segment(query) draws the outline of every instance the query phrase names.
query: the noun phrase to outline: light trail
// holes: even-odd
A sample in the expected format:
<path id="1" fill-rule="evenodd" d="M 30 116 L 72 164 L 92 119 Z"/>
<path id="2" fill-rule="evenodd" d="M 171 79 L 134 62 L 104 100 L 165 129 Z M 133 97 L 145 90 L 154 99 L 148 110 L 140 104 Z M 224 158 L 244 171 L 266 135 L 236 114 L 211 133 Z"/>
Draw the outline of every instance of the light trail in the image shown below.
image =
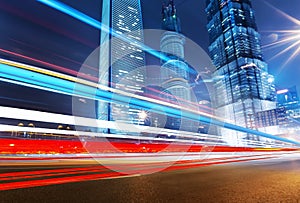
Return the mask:
<path id="1" fill-rule="evenodd" d="M 29 60 L 40 64 L 62 72 L 67 73 L 71 75 L 81 77 L 93 81 L 97 82 L 98 80 L 97 78 L 86 74 L 75 71 L 71 69 L 70 69 L 60 66 L 53 64 L 37 59 L 33 58 L 20 54 L 8 50 L 2 49 L 0 47 L 0 51 L 11 55 L 17 56 L 21 58 Z"/>
<path id="2" fill-rule="evenodd" d="M 92 76 L 77 72 L 72 70 L 68 71 L 69 69 L 52 64 L 52 68 L 56 68 L 58 70 L 71 74 L 71 75 L 72 76 L 41 68 L 35 66 L 17 62 L 4 59 L 0 59 L 0 63 L 32 71 L 44 74 L 63 79 L 81 84 L 87 85 L 92 87 L 97 88 L 100 86 L 97 82 L 96 84 L 95 81 L 98 81 L 98 78 Z M 193 110 L 199 110 L 193 107 L 196 107 L 202 108 L 200 109 L 207 108 L 211 110 L 213 110 L 211 108 L 207 107 L 202 107 L 204 106 L 179 98 L 175 98 L 180 101 L 181 101 L 182 105 L 187 103 L 192 105 L 192 107 L 189 106 L 188 108 L 193 108 Z M 0 52 L 1 51 L 18 55 L 19 56 L 25 57 L 27 59 L 31 59 L 34 61 L 39 61 L 43 64 L 44 63 L 48 64 L 48 63 L 22 55 L 11 52 L 7 50 L 4 50 L 0 48 Z M 113 92 L 118 91 L 118 90 L 111 88 L 103 86 L 101 86 L 102 89 Z M 154 88 L 144 87 L 147 89 L 154 92 L 159 93 Z M 166 101 L 165 99 L 161 99 L 161 101 L 165 101 L 165 104 L 170 103 L 172 103 L 176 105 L 178 105 L 171 101 Z M 166 96 L 175 96 L 166 93 L 162 93 Z M 147 96 L 150 98 L 154 96 L 145 94 L 144 97 Z M 80 76 L 80 78 L 76 77 L 72 77 L 75 76 Z M 85 79 L 89 79 L 90 80 L 85 80 Z M 127 82 L 131 82 L 133 81 L 129 81 Z M 113 85 L 115 84 L 110 83 Z M 155 100 L 158 101 L 160 100 Z"/>
<path id="3" fill-rule="evenodd" d="M 144 135 L 133 136 L 135 135 L 110 134 L 91 132 L 67 130 L 62 130 L 56 129 L 24 127 L 0 124 L 0 132 L 17 133 L 25 132 L 32 133 L 40 133 L 39 136 L 42 137 L 56 136 L 65 135 L 71 135 L 75 137 L 109 138 L 130 139 L 143 141 L 170 142 L 191 144 L 195 144 L 216 146 L 227 146 L 227 144 L 222 142 L 220 137 L 214 135 L 195 133 L 191 133 L 183 131 L 171 130 L 159 128 L 152 127 L 148 127 L 140 128 L 137 133 L 148 133 Z M 97 127 L 107 126 L 112 129 L 118 129 L 116 123 L 111 121 L 102 121 L 90 119 L 80 117 L 74 118 L 69 119 L 72 121 L 84 119 L 85 122 L 79 124 L 83 125 L 80 126 Z M 41 116 L 45 116 L 45 113 L 40 112 L 35 112 L 28 110 L 24 110 L 16 109 L 16 111 L 20 113 L 20 116 L 10 116 L 10 118 L 18 119 L 23 120 L 36 120 L 40 122 L 38 114 Z M 62 116 L 58 114 L 54 114 L 46 113 L 47 122 L 50 122 L 52 116 L 61 124 L 66 124 L 65 121 L 61 118 L 66 118 L 66 116 Z M 263 144 L 268 144 L 265 142 L 257 141 L 253 141 L 255 140 L 247 142 L 253 147 L 257 147 Z M 127 132 L 137 132 L 134 130 L 131 131 L 129 130 L 141 127 L 130 124 L 124 124 L 128 130 Z M 0 117 L 5 118 L 9 117 L 14 111 L 8 110 L 8 108 L 1 109 L 0 106 L 0 111 L 4 109 L 7 115 L 1 115 Z M 155 135 L 156 134 L 165 135 L 167 138 L 158 138 L 154 136 L 148 136 L 151 135 Z M 270 145 L 273 147 L 284 147 L 283 145 L 275 144 L 274 143 Z M 78 122 L 68 122 L 67 124 L 72 125 L 78 124 Z M 95 123 L 95 125 L 86 125 L 88 123 Z M 65 136 L 63 137 L 71 139 L 69 138 L 71 137 Z M 171 138 L 170 136 L 174 136 L 177 138 Z"/>
<path id="4" fill-rule="evenodd" d="M 19 132 L 42 133 L 50 134 L 67 135 L 71 135 L 76 137 L 85 136 L 83 137 L 104 138 L 111 138 L 128 139 L 132 139 L 150 141 L 160 141 L 181 143 L 198 144 L 203 144 L 214 145 L 216 144 L 221 145 L 225 145 L 225 143 L 218 143 L 221 138 L 212 136 L 205 134 L 200 134 L 192 136 L 190 135 L 180 134 L 176 132 L 177 139 L 166 138 L 162 138 L 150 137 L 142 135 L 137 136 L 131 135 L 113 134 L 97 133 L 81 131 L 63 130 L 51 129 L 41 128 L 23 127 L 8 125 L 4 125 L 0 124 L 0 132 Z M 168 136 L 170 132 L 165 133 L 163 129 L 156 128 L 155 131 L 150 129 L 145 129 L 141 132 L 146 132 L 150 134 L 154 134 L 158 132 L 167 136 Z M 108 126 L 112 129 L 118 129 L 114 122 L 110 122 Z M 177 138 L 184 138 L 195 139 L 193 140 L 183 140 Z M 211 141 L 196 141 L 201 139 L 209 140 Z M 101 126 L 102 125 L 97 127 L 105 128 Z M 103 125 L 104 127 L 108 125 Z M 56 118 L 59 119 L 59 117 Z"/>
<path id="5" fill-rule="evenodd" d="M 128 105 L 128 101 L 130 100 L 129 104 L 136 108 L 142 108 L 153 112 L 166 114 L 170 116 L 188 119 L 218 126 L 233 130 L 251 134 L 297 145 L 300 145 L 300 143 L 295 141 L 257 131 L 221 121 L 213 116 L 202 112 L 196 112 L 186 108 L 172 104 L 144 97 L 114 89 L 99 85 L 97 85 L 97 88 L 85 85 L 84 85 L 58 78 L 57 77 L 63 77 L 55 72 L 56 77 L 47 75 L 35 72 L 13 66 L 14 62 L 7 61 L 2 59 L 0 62 L 1 63 L 0 76 L 9 80 L 12 82 L 16 81 L 19 83 L 33 85 L 39 88 L 44 88 L 49 90 L 47 91 L 53 91 L 68 95 L 82 97 L 94 100 L 124 104 Z M 75 79 L 70 76 L 63 76 L 69 79 Z M 84 84 L 88 81 L 82 80 Z M 29 68 L 26 66 L 21 64 L 25 68 Z M 49 74 L 53 74 L 52 70 Z M 77 77 L 75 82 L 78 82 Z M 40 71 L 46 71 L 41 69 Z M 162 111 L 158 109 L 164 109 Z"/>
<path id="6" fill-rule="evenodd" d="M 102 166 L 80 167 L 56 169 L 49 169 L 33 171 L 21 172 L 0 173 L 0 180 L 5 181 L 0 184 L 0 191 L 10 190 L 24 188 L 37 187 L 49 185 L 71 183 L 95 180 L 119 178 L 130 177 L 148 173 L 156 169 L 160 170 L 163 173 L 171 171 L 181 170 L 193 168 L 205 167 L 215 165 L 220 165 L 237 163 L 257 161 L 275 159 L 286 155 L 288 153 L 277 153 L 273 155 L 268 153 L 257 155 L 224 157 L 217 159 L 210 159 L 200 160 L 198 159 L 178 161 L 168 168 L 166 164 L 157 162 L 152 163 L 140 164 L 133 163 L 129 164 L 116 164 L 117 169 L 124 170 L 123 172 L 111 171 Z"/>
<path id="7" fill-rule="evenodd" d="M 75 18 L 76 19 L 92 26 L 93 27 L 98 29 L 122 40 L 125 42 L 136 45 L 139 48 L 152 55 L 157 58 L 161 59 L 163 61 L 170 61 L 171 59 L 165 55 L 153 49 L 138 41 L 136 41 L 126 37 L 125 35 L 116 33 L 112 28 L 108 27 L 100 22 L 73 8 L 67 5 L 55 0 L 36 0 L 48 6 L 64 13 Z M 236 130 L 241 132 L 248 133 L 268 138 L 280 140 L 286 142 L 295 144 L 300 146 L 300 143 L 289 140 L 283 138 L 279 138 L 269 134 L 238 126 L 228 123 L 223 123 L 218 120 L 210 119 L 212 118 L 202 117 L 196 116 L 191 114 L 185 115 L 181 115 L 181 112 L 175 112 L 171 109 L 167 109 L 173 111 L 169 112 L 172 116 L 178 116 L 178 113 L 180 116 L 194 120 L 200 121 L 207 124 L 211 124 L 227 128 L 232 130 Z M 188 72 L 195 73 L 195 71 L 189 68 Z M 136 106 L 141 106 L 141 103 Z M 187 113 L 183 111 L 183 114 Z M 143 108 L 146 104 L 144 103 Z M 151 109 L 152 108 L 153 106 L 149 108 Z M 191 118 L 194 117 L 194 119 Z"/>
<path id="8" fill-rule="evenodd" d="M 214 152 L 222 152 L 222 157 L 225 152 L 238 153 L 239 152 L 255 152 L 259 153 L 264 152 L 293 151 L 297 150 L 297 148 L 289 147 L 291 148 L 277 146 L 279 147 L 269 146 L 274 148 L 261 148 L 252 146 L 250 147 L 234 147 L 218 145 L 210 145 L 206 143 L 202 144 L 175 142 L 144 142 L 136 143 L 134 140 L 129 142 L 128 141 L 108 141 L 96 139 L 88 139 L 86 136 L 85 140 L 75 140 L 73 135 L 72 140 L 36 139 L 28 139 L 30 138 L 23 139 L 17 136 L 14 136 L 18 139 L 6 138 L 1 138 L 0 150 L 1 157 L 0 161 L 5 160 L 7 165 L 9 160 L 13 161 L 24 160 L 41 160 L 60 159 L 93 158 L 98 159 L 102 162 L 111 160 L 112 159 L 119 159 L 123 158 L 130 159 L 137 161 L 143 161 L 146 157 L 150 158 L 149 154 L 157 154 L 152 158 L 158 158 L 158 156 L 162 156 L 169 157 L 173 155 L 169 153 L 184 153 L 177 156 L 182 156 L 185 152 L 186 154 L 203 152 L 209 153 Z M 18 159 L 11 156 L 17 154 L 19 155 Z M 87 157 L 79 156 L 80 154 L 91 157 Z M 196 154 L 196 156 L 201 156 L 204 154 Z M 132 153 L 135 155 L 128 155 Z"/>
<path id="9" fill-rule="evenodd" d="M 85 14 L 61 2 L 54 0 L 36 0 L 46 5 L 70 16 L 95 28 L 110 34 L 114 37 L 121 39 L 123 41 L 133 45 L 141 49 L 157 58 L 161 59 L 161 60 L 166 62 L 172 60 L 168 56 L 159 52 L 144 44 L 139 41 L 128 38 L 126 35 L 117 33 L 116 31 L 109 27 L 96 20 Z M 188 72 L 189 72 L 193 74 L 197 74 L 197 73 L 194 69 L 190 68 L 188 68 Z"/>
<path id="10" fill-rule="evenodd" d="M 0 58 L 0 64 L 3 64 L 35 72 L 52 76 L 56 78 L 58 78 L 66 80 L 80 84 L 82 84 L 95 88 L 99 88 L 105 91 L 114 92 L 112 93 L 128 96 L 126 97 L 131 97 L 150 101 L 174 108 L 177 108 L 182 109 L 183 107 L 173 103 L 157 100 L 143 96 L 139 96 L 135 94 L 131 93 L 124 92 L 124 91 L 112 88 L 95 83 L 82 79 L 78 78 L 52 71 L 40 68 L 34 66 L 16 62 L 3 59 Z M 202 114 L 204 115 L 213 117 L 221 120 L 221 118 L 218 118 L 213 115 L 198 111 L 197 112 L 198 114 Z M 59 91 L 62 93 L 66 93 L 58 89 L 54 91 Z M 184 108 L 186 109 L 184 110 L 190 111 L 191 109 Z M 30 76 L 33 77 L 35 76 Z"/>

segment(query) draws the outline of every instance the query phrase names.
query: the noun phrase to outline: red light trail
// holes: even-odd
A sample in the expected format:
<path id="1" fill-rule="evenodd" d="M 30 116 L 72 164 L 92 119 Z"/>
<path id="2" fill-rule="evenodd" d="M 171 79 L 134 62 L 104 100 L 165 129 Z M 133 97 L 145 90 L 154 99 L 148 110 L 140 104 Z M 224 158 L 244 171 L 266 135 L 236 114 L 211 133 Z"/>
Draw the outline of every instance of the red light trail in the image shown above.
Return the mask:
<path id="1" fill-rule="evenodd" d="M 102 166 L 94 166 L 80 167 L 56 169 L 19 172 L 0 173 L 0 191 L 24 188 L 44 186 L 58 184 L 72 183 L 77 182 L 116 178 L 125 177 L 135 176 L 141 174 L 146 173 L 154 167 L 160 168 L 162 172 L 164 172 L 209 166 L 214 165 L 226 164 L 242 162 L 249 161 L 255 161 L 269 159 L 273 158 L 277 158 L 288 153 L 284 152 L 283 153 L 274 155 L 270 154 L 265 154 L 246 156 L 241 156 L 225 157 L 216 159 L 196 160 L 178 161 L 173 165 L 169 167 L 165 167 L 168 163 L 159 163 L 137 164 L 117 164 L 121 170 L 126 169 L 125 173 L 126 172 L 130 172 L 134 175 L 128 175 L 124 173 L 111 171 Z"/>

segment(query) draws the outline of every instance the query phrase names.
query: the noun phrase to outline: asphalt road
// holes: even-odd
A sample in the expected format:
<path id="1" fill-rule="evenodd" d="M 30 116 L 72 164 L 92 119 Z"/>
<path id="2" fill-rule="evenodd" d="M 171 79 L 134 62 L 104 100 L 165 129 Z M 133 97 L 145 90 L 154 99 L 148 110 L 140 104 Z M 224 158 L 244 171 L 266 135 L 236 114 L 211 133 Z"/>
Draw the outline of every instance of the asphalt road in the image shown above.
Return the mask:
<path id="1" fill-rule="evenodd" d="M 40 187 L 2 191 L 0 193 L 0 202 L 7 203 L 13 202 L 32 203 L 37 202 L 41 203 L 48 202 L 79 202 L 77 203 L 93 202 L 158 202 L 259 202 L 263 203 L 268 202 L 300 202 L 300 160 L 291 160 L 288 161 L 252 162 L 240 164 L 234 164 L 218 166 L 210 166 L 191 169 L 167 172 L 162 172 L 143 176 L 101 180 L 53 185 Z M 45 169 L 49 166 L 39 166 Z M 0 170 L 5 171 L 4 166 Z"/>

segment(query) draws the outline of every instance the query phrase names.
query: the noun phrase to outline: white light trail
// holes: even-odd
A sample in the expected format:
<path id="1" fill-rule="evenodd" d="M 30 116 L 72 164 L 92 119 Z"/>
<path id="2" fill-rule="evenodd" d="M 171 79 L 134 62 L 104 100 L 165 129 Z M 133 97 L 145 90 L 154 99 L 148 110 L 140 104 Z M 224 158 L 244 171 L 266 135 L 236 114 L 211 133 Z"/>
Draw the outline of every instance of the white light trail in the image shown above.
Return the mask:
<path id="1" fill-rule="evenodd" d="M 97 96 L 97 100 L 110 99 L 111 95 L 116 92 L 119 97 L 117 101 L 110 101 L 113 102 L 123 102 L 127 97 L 138 99 L 136 100 L 132 100 L 134 105 L 142 106 L 147 108 L 155 106 L 159 106 L 163 107 L 165 111 L 167 110 L 170 115 L 174 115 L 178 116 L 182 112 L 186 118 L 199 121 L 208 123 L 233 130 L 235 130 L 252 134 L 280 141 L 294 144 L 299 145 L 299 143 L 280 137 L 257 131 L 234 125 L 223 121 L 209 114 L 197 111 L 180 106 L 145 97 L 132 94 L 106 87 L 101 91 L 98 89 L 103 88 L 97 84 L 98 94 L 102 94 Z M 50 92 L 52 89 L 65 92 L 65 94 L 73 95 L 74 91 L 77 92 L 73 88 L 78 79 L 70 76 L 68 76 L 68 79 L 63 79 L 65 75 L 61 75 L 58 73 L 54 73 L 59 75 L 57 76 L 52 76 L 53 82 L 48 84 L 44 82 L 41 78 L 45 79 L 50 80 L 51 76 L 47 76 L 46 77 L 47 73 L 41 73 L 42 69 L 38 69 L 38 73 L 32 70 L 33 66 L 28 66 L 25 64 L 18 63 L 6 60 L 0 60 L 0 64 L 4 64 L 1 73 L 6 79 L 10 80 L 11 77 L 15 79 L 18 83 L 21 82 L 32 83 L 38 87 L 42 86 L 48 88 Z M 95 95 L 87 83 L 86 86 L 82 86 L 83 89 L 78 89 L 78 94 L 83 94 L 84 97 L 91 99 L 95 99 Z M 102 125 L 102 128 L 109 128 L 108 125 Z M 32 77 L 36 77 L 36 80 L 32 81 Z M 122 124 L 122 128 L 125 128 L 126 124 Z M 110 123 L 111 125 L 115 125 L 117 123 Z M 140 128 L 137 132 L 141 132 Z M 82 96 L 75 94 L 74 95 L 78 96 Z"/>
<path id="2" fill-rule="evenodd" d="M 137 133 L 148 133 L 148 134 L 136 136 L 134 135 L 110 134 L 90 132 L 66 130 L 51 129 L 45 128 L 22 127 L 18 126 L 6 125 L 0 125 L 0 131 L 5 132 L 28 132 L 43 133 L 63 135 L 85 136 L 94 137 L 115 138 L 126 139 L 130 139 L 160 141 L 201 144 L 210 145 L 221 145 L 228 146 L 228 144 L 220 142 L 222 140 L 219 136 L 182 131 L 159 128 L 147 126 L 141 126 L 130 124 L 121 123 L 123 128 L 125 126 L 126 132 Z M 89 127 L 102 128 L 119 129 L 118 123 L 111 121 L 107 121 L 88 118 L 80 117 L 36 111 L 16 108 L 0 106 L 1 118 L 6 118 L 24 120 L 37 121 L 41 122 L 62 124 L 82 126 Z M 157 138 L 149 136 L 149 134 L 160 134 L 168 136 L 176 136 L 176 138 Z M 267 144 L 264 142 L 256 141 L 247 141 L 254 146 L 263 146 Z M 282 147 L 285 145 L 270 144 L 274 147 Z M 201 139 L 204 141 L 199 141 Z"/>

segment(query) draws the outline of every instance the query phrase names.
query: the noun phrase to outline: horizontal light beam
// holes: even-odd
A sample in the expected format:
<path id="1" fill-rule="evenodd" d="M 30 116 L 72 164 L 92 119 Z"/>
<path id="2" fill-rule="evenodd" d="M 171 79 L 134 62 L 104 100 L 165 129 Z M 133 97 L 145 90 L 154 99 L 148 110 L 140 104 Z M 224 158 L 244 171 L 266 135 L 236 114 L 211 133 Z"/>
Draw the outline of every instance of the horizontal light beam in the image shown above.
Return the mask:
<path id="1" fill-rule="evenodd" d="M 11 80 L 48 89 L 48 91 L 60 91 L 70 95 L 73 95 L 88 98 L 93 100 L 97 100 L 115 103 L 132 105 L 132 106 L 145 109 L 159 113 L 168 114 L 166 115 L 171 116 L 189 119 L 195 121 L 201 122 L 218 126 L 233 130 L 251 134 L 275 140 L 293 144 L 300 146 L 300 143 L 295 141 L 261 132 L 250 129 L 221 121 L 205 115 L 200 115 L 196 112 L 190 112 L 183 109 L 179 109 L 170 107 L 162 104 L 157 104 L 153 102 L 142 100 L 141 97 L 130 97 L 116 94 L 84 85 L 58 78 L 31 71 L 26 70 L 8 65 L 0 63 L 0 76 L 7 79 L 13 79 Z"/>

